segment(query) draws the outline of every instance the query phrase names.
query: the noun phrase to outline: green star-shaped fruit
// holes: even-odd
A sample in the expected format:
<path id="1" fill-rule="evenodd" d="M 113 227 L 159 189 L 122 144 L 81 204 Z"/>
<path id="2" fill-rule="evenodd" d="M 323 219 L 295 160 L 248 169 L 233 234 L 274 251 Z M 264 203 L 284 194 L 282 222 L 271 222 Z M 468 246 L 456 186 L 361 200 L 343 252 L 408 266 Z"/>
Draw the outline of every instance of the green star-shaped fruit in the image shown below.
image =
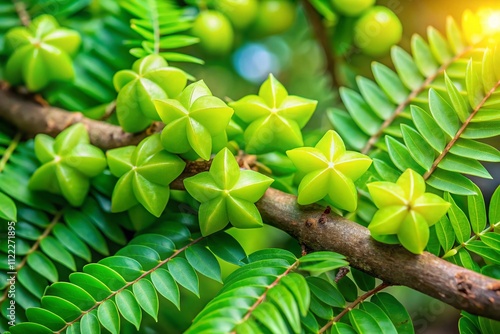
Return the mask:
<path id="1" fill-rule="evenodd" d="M 81 206 L 88 192 L 90 184 L 89 179 L 98 175 L 106 168 L 106 160 L 103 152 L 98 148 L 90 144 L 88 133 L 84 125 L 80 123 L 78 123 L 66 129 L 62 132 L 54 139 L 48 135 L 42 134 L 37 135 L 35 139 L 35 153 L 38 159 L 43 164 L 35 172 L 32 176 L 29 182 L 29 188 L 33 190 L 45 190 L 55 194 L 62 194 L 72 206 Z"/>
<path id="2" fill-rule="evenodd" d="M 412 253 L 419 254 L 423 252 L 429 240 L 429 227 L 435 224 L 442 216 L 446 214 L 450 204 L 437 195 L 429 193 L 425 193 L 425 182 L 422 176 L 408 168 L 399 178 L 396 183 L 388 182 L 374 182 L 367 185 L 371 196 L 375 204 L 379 209 L 375 214 L 368 228 L 375 238 L 380 235 L 396 235 L 402 245 Z"/>
<path id="3" fill-rule="evenodd" d="M 273 180 L 266 176 L 257 172 L 248 170 L 240 170 L 235 158 L 228 149 L 224 148 L 214 158 L 209 171 L 198 174 L 184 180 L 185 187 L 189 194 L 201 203 L 199 210 L 199 219 L 202 235 L 208 235 L 223 229 L 230 221 L 233 226 L 240 228 L 250 228 L 259 227 L 263 225 L 261 216 L 254 203 L 261 198 Z"/>
<path id="4" fill-rule="evenodd" d="M 17 27 L 10 30 L 5 36 L 7 49 L 13 52 L 6 64 L 5 77 L 11 84 L 19 84 L 23 80 L 30 91 L 37 91 L 43 88 L 50 82 L 54 80 L 72 80 L 74 76 L 74 71 L 71 56 L 75 54 L 79 47 L 81 42 L 80 35 L 76 31 L 59 27 L 57 22 L 51 15 L 41 15 L 32 21 L 28 28 L 24 27 Z"/>
<path id="5" fill-rule="evenodd" d="M 310 119 L 318 102 L 296 96 L 289 96 L 287 91 L 281 83 L 270 74 L 268 79 L 262 85 L 259 91 L 259 95 L 250 95 L 230 104 L 239 118 L 248 124 L 244 134 L 244 138 L 246 145 L 246 152 L 253 154 L 257 154 L 268 153 L 274 151 L 279 151 L 284 152 L 285 150 L 303 146 L 303 140 L 301 130 Z"/>
<path id="6" fill-rule="evenodd" d="M 178 154 L 186 154 L 189 159 L 193 160 L 198 157 L 209 161 L 215 139 L 222 137 L 226 139 L 226 129 L 233 114 L 233 109 L 227 106 L 221 99 L 214 97 L 209 89 L 203 81 L 198 81 L 186 87 L 177 99 L 160 100 L 156 100 L 155 103 L 158 113 L 165 125 L 161 135 L 161 139 L 164 146 L 167 151 Z"/>
<path id="7" fill-rule="evenodd" d="M 155 216 L 159 217 L 167 205 L 170 193 L 169 184 L 181 174 L 185 166 L 185 162 L 177 156 L 169 153 L 164 150 L 160 140 L 160 134 L 155 134 L 146 138 L 137 146 L 130 146 L 114 149 L 107 151 L 107 159 L 110 170 L 112 174 L 120 178 L 115 186 L 112 196 L 112 212 L 119 212 L 128 210 L 139 204 Z"/>
<path id="8" fill-rule="evenodd" d="M 324 199 L 331 205 L 351 212 L 355 210 L 357 206 L 357 193 L 354 181 L 364 174 L 371 164 L 371 159 L 367 156 L 357 152 L 350 151 L 346 151 L 344 143 L 339 135 L 334 130 L 329 130 L 317 144 L 314 148 L 310 147 L 303 147 L 287 151 L 287 154 L 297 168 L 298 172 L 297 178 L 301 179 L 298 190 L 298 203 L 302 205 L 310 204 Z"/>
<path id="9" fill-rule="evenodd" d="M 158 55 L 149 55 L 134 62 L 132 70 L 122 70 L 116 73 L 113 79 L 114 86 L 118 93 L 116 108 L 117 116 L 119 123 L 126 132 L 135 132 L 143 130 L 149 126 L 153 120 L 159 121 L 160 119 L 152 100 L 159 99 L 175 98 L 184 88 L 187 82 L 187 75 L 181 70 L 173 67 L 169 67 L 165 59 Z"/>

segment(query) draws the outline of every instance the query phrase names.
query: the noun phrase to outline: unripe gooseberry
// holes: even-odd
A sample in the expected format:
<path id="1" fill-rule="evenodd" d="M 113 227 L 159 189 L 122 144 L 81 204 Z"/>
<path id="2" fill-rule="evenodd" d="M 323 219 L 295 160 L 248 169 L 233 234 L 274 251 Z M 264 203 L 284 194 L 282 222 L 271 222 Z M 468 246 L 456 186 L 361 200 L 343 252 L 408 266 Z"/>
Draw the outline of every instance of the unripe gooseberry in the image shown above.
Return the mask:
<path id="1" fill-rule="evenodd" d="M 375 6 L 364 13 L 357 21 L 354 28 L 354 44 L 364 53 L 371 56 L 380 56 L 385 54 L 389 51 L 391 47 L 399 42 L 402 36 L 402 25 L 398 17 L 388 8 L 381 6 Z"/>
<path id="2" fill-rule="evenodd" d="M 202 49 L 209 54 L 217 56 L 224 55 L 230 52 L 233 45 L 234 33 L 230 22 L 227 17 L 218 11 L 211 10 L 207 10 L 200 13 L 194 22 L 191 33 L 201 39 L 199 44 Z"/>
<path id="3" fill-rule="evenodd" d="M 354 17 L 359 16 L 363 12 L 371 7 L 375 4 L 376 0 L 331 0 L 334 7 L 340 14 L 350 17 Z"/>
<path id="4" fill-rule="evenodd" d="M 291 27 L 295 20 L 296 14 L 296 10 L 295 6 L 292 2 L 285 0 L 264 0 L 259 3 L 257 16 L 251 28 L 252 33 L 257 36 L 266 36 L 283 33 Z"/>
<path id="5" fill-rule="evenodd" d="M 257 13 L 259 5 L 258 0 L 216 0 L 216 8 L 226 16 L 231 22 L 236 29 L 242 30 L 246 28 L 255 20 Z"/>

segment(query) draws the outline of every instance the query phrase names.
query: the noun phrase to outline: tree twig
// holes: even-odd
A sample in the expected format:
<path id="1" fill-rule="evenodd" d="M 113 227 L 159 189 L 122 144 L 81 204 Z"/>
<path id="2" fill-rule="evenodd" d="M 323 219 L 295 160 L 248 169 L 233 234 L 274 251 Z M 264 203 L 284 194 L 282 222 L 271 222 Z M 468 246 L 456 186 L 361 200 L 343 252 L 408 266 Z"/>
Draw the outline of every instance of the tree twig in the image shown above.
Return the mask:
<path id="1" fill-rule="evenodd" d="M 338 88 L 339 84 L 337 77 L 335 66 L 335 60 L 332 51 L 332 47 L 327 34 L 320 15 L 313 7 L 308 0 L 303 0 L 302 2 L 305 13 L 310 23 L 316 37 L 316 39 L 320 45 L 323 51 L 325 58 L 326 65 L 326 69 L 330 76 L 332 85 Z"/>

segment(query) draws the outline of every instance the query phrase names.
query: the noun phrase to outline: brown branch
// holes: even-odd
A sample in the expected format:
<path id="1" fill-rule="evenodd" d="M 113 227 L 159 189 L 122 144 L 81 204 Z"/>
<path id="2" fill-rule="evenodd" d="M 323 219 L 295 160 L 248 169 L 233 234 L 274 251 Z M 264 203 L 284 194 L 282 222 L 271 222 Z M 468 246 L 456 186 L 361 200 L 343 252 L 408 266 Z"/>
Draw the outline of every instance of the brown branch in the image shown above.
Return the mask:
<path id="1" fill-rule="evenodd" d="M 80 122 L 86 126 L 90 136 L 90 141 L 95 145 L 103 149 L 108 149 L 130 145 L 135 145 L 156 130 L 153 128 L 137 134 L 126 133 L 118 126 L 90 119 L 85 117 L 79 112 L 74 112 L 70 113 L 62 109 L 51 107 L 44 107 L 36 104 L 27 98 L 7 90 L 0 90 L 0 117 L 12 124 L 20 130 L 29 134 L 45 133 L 54 136 L 61 132 L 70 125 Z"/>
<path id="2" fill-rule="evenodd" d="M 25 3 L 22 1 L 17 0 L 13 0 L 14 6 L 20 20 L 23 25 L 27 27 L 30 25 L 31 19 L 26 7 Z"/>
<path id="3" fill-rule="evenodd" d="M 440 300 L 459 309 L 478 315 L 500 320 L 500 280 L 493 279 L 448 262 L 427 252 L 420 255 L 414 255 L 400 246 L 389 245 L 376 242 L 370 236 L 368 229 L 356 223 L 339 216 L 330 215 L 325 218 L 322 225 L 318 221 L 325 209 L 317 205 L 305 206 L 299 206 L 296 202 L 296 197 L 270 188 L 261 200 L 257 202 L 257 206 L 265 222 L 278 228 L 288 233 L 300 242 L 317 251 L 322 250 L 334 251 L 345 255 L 352 266 L 368 273 L 392 285 L 404 285 Z"/>
<path id="4" fill-rule="evenodd" d="M 496 280 L 452 264 L 429 253 L 418 255 L 411 254 L 402 247 L 382 244 L 371 239 L 368 229 L 344 218 L 325 213 L 324 208 L 316 205 L 300 206 L 296 203 L 296 197 L 270 188 L 257 204 L 263 218 L 267 223 L 285 231 L 312 250 L 331 250 L 345 255 L 352 266 L 368 273 L 392 285 L 404 285 L 441 300 L 455 307 L 475 314 L 500 320 L 500 280 Z M 42 132 L 55 135 L 71 124 L 80 121 L 87 125 L 92 142 L 103 149 L 108 148 L 136 144 L 148 134 L 134 135 L 123 133 L 119 127 L 105 123 L 88 119 L 77 113 L 69 113 L 57 108 L 41 107 L 12 93 L 0 90 L 0 116 L 12 123 L 21 130 L 33 134 Z M 192 162 L 187 165 L 185 173 L 170 186 L 174 189 L 183 189 L 182 179 L 188 176 L 208 169 L 210 162 Z"/>
<path id="5" fill-rule="evenodd" d="M 332 85 L 338 88 L 339 84 L 337 77 L 335 66 L 335 60 L 333 55 L 330 41 L 327 35 L 326 30 L 322 22 L 322 18 L 320 15 L 310 3 L 308 0 L 303 0 L 302 2 L 304 9 L 306 15 L 310 23 L 316 37 L 316 39 L 319 43 L 324 53 L 326 65 L 326 69 L 330 76 Z"/>

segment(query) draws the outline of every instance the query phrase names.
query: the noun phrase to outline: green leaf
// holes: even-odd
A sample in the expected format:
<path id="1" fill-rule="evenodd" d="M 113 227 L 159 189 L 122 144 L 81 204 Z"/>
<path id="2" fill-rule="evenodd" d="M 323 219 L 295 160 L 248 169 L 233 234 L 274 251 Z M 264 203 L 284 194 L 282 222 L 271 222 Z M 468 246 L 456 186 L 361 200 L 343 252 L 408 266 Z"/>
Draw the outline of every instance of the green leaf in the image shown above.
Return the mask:
<path id="1" fill-rule="evenodd" d="M 103 326 L 105 328 L 109 331 L 114 334 L 119 334 L 120 330 L 120 317 L 115 302 L 111 300 L 105 300 L 98 308 L 98 315 L 99 321 Z"/>
<path id="2" fill-rule="evenodd" d="M 56 268 L 54 264 L 43 254 L 38 251 L 32 252 L 27 258 L 27 262 L 30 267 L 35 270 L 41 275 L 49 280 L 49 281 L 54 282 L 58 281 L 58 273 Z"/>
<path id="3" fill-rule="evenodd" d="M 342 100 L 350 114 L 353 119 L 359 127 L 364 132 L 369 135 L 373 135 L 378 132 L 379 129 L 382 124 L 382 120 L 375 116 L 369 105 L 365 101 L 358 93 L 353 90 L 343 87 L 339 89 Z"/>
<path id="4" fill-rule="evenodd" d="M 83 271 L 88 274 L 94 277 L 107 286 L 112 290 L 117 290 L 123 287 L 126 283 L 125 279 L 115 270 L 105 265 L 97 263 L 92 263 L 83 267 Z"/>
<path id="5" fill-rule="evenodd" d="M 409 126 L 402 124 L 401 129 L 403 136 L 404 141 L 408 149 L 410 154 L 415 161 L 422 167 L 426 170 L 429 170 L 433 163 L 434 159 L 433 149 L 424 139 L 418 132 Z"/>
<path id="6" fill-rule="evenodd" d="M 28 266 L 23 266 L 25 267 L 20 268 L 17 274 L 17 278 L 20 283 L 30 292 L 37 298 L 41 298 L 48 284 L 47 280 L 36 271 Z"/>
<path id="7" fill-rule="evenodd" d="M 222 282 L 221 275 L 221 270 L 218 262 L 214 255 L 208 250 L 205 247 L 198 244 L 196 244 L 186 249 L 185 254 L 187 260 L 192 267 L 197 271 L 202 274 L 219 282 Z"/>
<path id="8" fill-rule="evenodd" d="M 291 292 L 293 294 L 294 298 L 298 305 L 301 315 L 304 316 L 306 315 L 309 308 L 310 300 L 310 291 L 304 276 L 296 273 L 291 273 L 281 279 L 281 283 L 287 287 Z"/>
<path id="9" fill-rule="evenodd" d="M 349 264 L 345 261 L 345 257 L 337 253 L 324 251 L 314 252 L 306 255 L 301 258 L 299 268 L 302 270 L 311 271 L 317 273 L 324 272 L 340 268 Z"/>
<path id="10" fill-rule="evenodd" d="M 464 176 L 456 173 L 447 171 L 440 169 L 436 169 L 427 180 L 427 183 L 431 186 L 437 189 L 450 192 L 451 193 L 459 195 L 475 195 L 476 191 L 475 187 L 472 181 Z"/>
<path id="11" fill-rule="evenodd" d="M 351 268 L 351 272 L 353 276 L 353 278 L 356 283 L 361 290 L 366 291 L 372 290 L 375 286 L 375 278 L 372 276 L 354 268 Z"/>
<path id="12" fill-rule="evenodd" d="M 33 334 L 51 334 L 54 332 L 53 331 L 46 327 L 39 324 L 33 323 L 21 323 L 9 328 L 9 330 L 11 334 L 24 334 L 28 333 Z"/>
<path id="13" fill-rule="evenodd" d="M 344 323 L 338 322 L 336 322 L 332 324 L 331 330 L 331 334 L 354 334 L 358 333 L 349 325 Z"/>
<path id="14" fill-rule="evenodd" d="M 474 240 L 464 245 L 466 249 L 475 253 L 494 264 L 500 264 L 500 251 L 497 251 L 491 248 L 482 241 Z"/>
<path id="15" fill-rule="evenodd" d="M 413 56 L 416 64 L 419 70 L 425 77 L 429 77 L 435 74 L 438 70 L 439 66 L 432 54 L 432 53 L 428 45 L 422 37 L 418 34 L 414 34 L 411 41 L 411 47 Z"/>
<path id="16" fill-rule="evenodd" d="M 483 85 L 481 75 L 482 70 L 481 63 L 475 61 L 471 58 L 468 63 L 466 75 L 466 85 L 468 94 L 469 104 L 473 107 L 471 108 L 476 108 L 481 102 L 484 96 Z"/>
<path id="17" fill-rule="evenodd" d="M 486 225 L 486 209 L 484 200 L 481 189 L 477 188 L 477 195 L 467 196 L 468 209 L 470 222 L 472 229 L 474 233 L 479 233 L 483 231 Z"/>
<path id="18" fill-rule="evenodd" d="M 91 275 L 86 273 L 77 272 L 70 274 L 69 278 L 70 282 L 77 285 L 82 288 L 87 292 L 97 301 L 101 301 L 110 296 L 112 292 L 105 284 L 98 279 Z M 108 278 L 112 280 L 112 277 Z"/>
<path id="19" fill-rule="evenodd" d="M 179 284 L 199 297 L 199 284 L 198 277 L 192 266 L 191 266 L 185 258 L 176 257 L 171 260 L 167 263 L 168 269 L 173 277 Z"/>
<path id="20" fill-rule="evenodd" d="M 26 316 L 30 322 L 38 323 L 39 324 L 45 326 L 54 331 L 60 330 L 61 328 L 65 327 L 66 323 L 61 317 L 49 311 L 42 308 L 37 307 L 33 307 L 26 310 Z"/>
<path id="21" fill-rule="evenodd" d="M 489 220 L 490 224 L 497 224 L 500 220 L 500 186 L 498 186 L 496 190 L 494 192 L 492 196 L 490 201 L 489 212 Z"/>
<path id="22" fill-rule="evenodd" d="M 405 146 L 395 139 L 389 136 L 386 136 L 386 143 L 390 157 L 395 166 L 402 172 L 410 168 L 416 171 L 420 174 L 423 174 L 424 171 L 423 168 L 418 165 L 411 156 L 408 149 Z"/>
<path id="23" fill-rule="evenodd" d="M 394 325 L 398 333 L 414 333 L 414 330 L 411 318 L 408 313 L 404 306 L 394 297 L 390 294 L 382 292 L 379 292 L 371 298 L 371 302 L 375 304 L 381 308 L 389 317 Z"/>
<path id="24" fill-rule="evenodd" d="M 41 300 L 42 307 L 56 314 L 62 318 L 67 322 L 72 321 L 81 315 L 81 310 L 77 306 L 70 302 L 60 297 L 56 296 L 44 296 Z"/>
<path id="25" fill-rule="evenodd" d="M 345 307 L 345 299 L 337 288 L 333 285 L 325 280 L 318 277 L 307 277 L 306 280 L 313 295 L 317 298 L 322 302 L 333 307 Z"/>
<path id="26" fill-rule="evenodd" d="M 82 317 L 80 321 L 80 333 L 96 334 L 100 334 L 101 332 L 100 325 L 98 320 L 95 314 L 89 312 Z"/>
<path id="27" fill-rule="evenodd" d="M 376 81 L 385 93 L 391 100 L 394 104 L 400 104 L 404 102 L 409 94 L 409 91 L 405 87 L 399 78 L 398 75 L 391 70 L 386 66 L 380 63 L 374 62 L 372 65 L 372 71 Z"/>
<path id="28" fill-rule="evenodd" d="M 129 243 L 129 245 L 139 245 L 146 246 L 150 248 L 155 250 L 159 255 L 161 259 L 165 259 L 169 256 L 172 255 L 176 247 L 174 243 L 168 238 L 162 235 L 158 234 L 151 234 L 144 234 L 134 237 Z"/>
<path id="29" fill-rule="evenodd" d="M 286 287 L 282 285 L 278 285 L 271 289 L 266 296 L 266 298 L 277 306 L 277 308 L 281 311 L 288 321 L 294 333 L 300 333 L 301 331 L 299 310 L 296 302 L 292 294 Z"/>
<path id="30" fill-rule="evenodd" d="M 459 138 L 450 149 L 450 153 L 452 153 L 458 156 L 484 161 L 500 162 L 500 151 L 488 144 L 469 139 Z"/>
<path id="31" fill-rule="evenodd" d="M 357 150 L 361 150 L 365 145 L 369 139 L 369 136 L 359 129 L 357 125 L 352 119 L 347 112 L 337 109 L 329 109 L 327 115 L 330 121 L 336 130 L 341 134 L 345 141 L 347 145 Z"/>
<path id="32" fill-rule="evenodd" d="M 284 321 L 282 316 L 277 308 L 273 304 L 269 303 L 261 303 L 251 314 L 261 323 L 266 327 L 273 333 L 287 333 L 287 327 Z"/>
<path id="33" fill-rule="evenodd" d="M 139 330 L 142 317 L 142 312 L 140 307 L 133 293 L 129 289 L 124 289 L 119 293 L 115 295 L 115 301 L 118 309 L 124 318 L 135 326 L 137 330 Z"/>
<path id="34" fill-rule="evenodd" d="M 158 321 L 158 313 L 159 303 L 157 294 L 155 289 L 153 285 L 150 280 L 146 279 L 141 279 L 132 285 L 133 291 L 139 305 L 143 308 L 145 312 L 151 315 L 155 321 Z"/>
<path id="35" fill-rule="evenodd" d="M 411 105 L 411 112 L 412 118 L 419 132 L 426 141 L 437 151 L 441 153 L 446 146 L 446 142 L 444 134 L 434 119 L 425 111 L 421 107 Z"/>
<path id="36" fill-rule="evenodd" d="M 237 240 L 232 236 L 224 232 L 219 232 L 211 235 L 206 238 L 208 246 L 213 253 L 222 259 L 230 263 L 237 265 L 242 265 L 242 260 L 246 258 L 246 254 L 244 250 Z"/>
<path id="37" fill-rule="evenodd" d="M 392 102 L 388 100 L 387 96 L 379 87 L 379 86 L 372 81 L 359 75 L 356 79 L 358 86 L 363 97 L 368 104 L 376 114 L 380 118 L 385 120 L 389 118 L 393 114 L 395 110 L 395 106 Z M 346 138 L 345 136 L 342 137 Z"/>
<path id="38" fill-rule="evenodd" d="M 457 114 L 461 122 L 465 122 L 469 116 L 470 112 L 468 107 L 464 98 L 453 82 L 448 76 L 445 71 L 445 79 L 446 89 L 450 99 L 453 108 Z"/>
<path id="39" fill-rule="evenodd" d="M 399 334 L 395 327 L 388 315 L 378 306 L 374 303 L 366 301 L 360 304 L 359 308 L 369 314 L 377 323 L 377 324 L 381 329 L 383 334 Z"/>
<path id="40" fill-rule="evenodd" d="M 452 154 L 447 154 L 441 161 L 438 166 L 438 167 L 448 171 L 462 173 L 471 175 L 483 178 L 491 179 L 492 177 L 482 164 L 480 164 L 477 160 L 461 157 L 456 156 Z"/>
<path id="41" fill-rule="evenodd" d="M 82 288 L 74 284 L 66 282 L 56 282 L 48 287 L 45 293 L 46 296 L 51 295 L 60 297 L 72 303 L 82 310 L 86 310 L 92 308 L 96 303 L 93 297 Z"/>
<path id="42" fill-rule="evenodd" d="M 391 48 L 391 57 L 399 76 L 405 85 L 407 87 L 412 90 L 415 90 L 420 88 L 424 80 L 411 56 L 399 46 L 394 46 L 396 47 Z"/>
<path id="43" fill-rule="evenodd" d="M 88 262 L 92 261 L 91 260 L 91 253 L 89 249 L 86 244 L 82 242 L 78 235 L 64 225 L 59 223 L 54 226 L 53 233 L 54 235 L 64 247 L 74 254 L 82 258 Z"/>
<path id="44" fill-rule="evenodd" d="M 460 122 L 458 117 L 453 107 L 449 105 L 447 101 L 435 90 L 432 87 L 429 91 L 429 104 L 430 110 L 435 120 L 442 130 L 443 129 L 452 139 L 458 131 L 460 127 Z"/>
<path id="45" fill-rule="evenodd" d="M 471 234 L 471 227 L 467 218 L 464 212 L 459 208 L 450 194 L 446 193 L 444 196 L 445 200 L 449 202 L 451 206 L 448 211 L 448 215 L 456 235 L 456 238 L 459 243 L 463 243 L 469 239 Z"/>
<path id="46" fill-rule="evenodd" d="M 144 270 L 149 270 L 153 268 L 159 264 L 161 260 L 159 254 L 153 249 L 149 247 L 141 245 L 128 245 L 116 252 L 116 255 L 128 257 L 134 259 L 139 262 Z"/>
<path id="47" fill-rule="evenodd" d="M 103 259 L 98 262 L 101 264 L 103 264 L 115 270 L 126 280 L 130 282 L 136 279 L 142 274 L 143 270 L 141 264 L 136 260 L 128 257 L 116 255 L 117 256 L 108 257 Z"/>
<path id="48" fill-rule="evenodd" d="M 481 241 L 485 242 L 483 243 L 495 250 L 500 252 L 500 234 L 493 232 L 489 232 L 481 236 Z"/>
<path id="49" fill-rule="evenodd" d="M 63 246 L 59 241 L 52 237 L 48 236 L 49 237 L 44 238 L 40 243 L 41 250 L 55 261 L 62 264 L 73 271 L 76 271 L 76 266 L 75 261 L 73 257 Z"/>
<path id="50" fill-rule="evenodd" d="M 64 219 L 67 223 L 70 228 L 78 235 L 85 236 L 84 240 L 88 245 L 101 254 L 105 255 L 109 255 L 109 252 L 106 241 L 102 235 L 90 221 L 86 215 L 78 211 L 74 210 L 69 210 L 64 213 Z"/>
<path id="51" fill-rule="evenodd" d="M 447 216 L 443 216 L 436 224 L 435 231 L 436 231 L 439 242 L 445 253 L 449 251 L 453 246 L 455 241 L 455 234 L 452 226 L 450 221 Z"/>
<path id="52" fill-rule="evenodd" d="M 429 42 L 430 48 L 434 56 L 439 63 L 442 64 L 448 63 L 452 58 L 453 56 L 450 50 L 447 42 L 438 30 L 432 27 L 428 27 L 427 31 Z"/>
<path id="53" fill-rule="evenodd" d="M 12 200 L 11 198 L 0 192 L 0 218 L 3 219 L 10 221 L 17 221 L 17 209 L 15 204 Z"/>
<path id="54" fill-rule="evenodd" d="M 383 334 L 384 333 L 380 327 L 375 319 L 367 312 L 360 309 L 354 309 L 349 312 L 349 318 L 351 324 L 358 333 L 379 333 Z"/>
<path id="55" fill-rule="evenodd" d="M 166 270 L 161 268 L 156 270 L 151 273 L 151 279 L 154 286 L 159 293 L 174 304 L 180 310 L 180 293 L 177 284 L 171 274 Z"/>

